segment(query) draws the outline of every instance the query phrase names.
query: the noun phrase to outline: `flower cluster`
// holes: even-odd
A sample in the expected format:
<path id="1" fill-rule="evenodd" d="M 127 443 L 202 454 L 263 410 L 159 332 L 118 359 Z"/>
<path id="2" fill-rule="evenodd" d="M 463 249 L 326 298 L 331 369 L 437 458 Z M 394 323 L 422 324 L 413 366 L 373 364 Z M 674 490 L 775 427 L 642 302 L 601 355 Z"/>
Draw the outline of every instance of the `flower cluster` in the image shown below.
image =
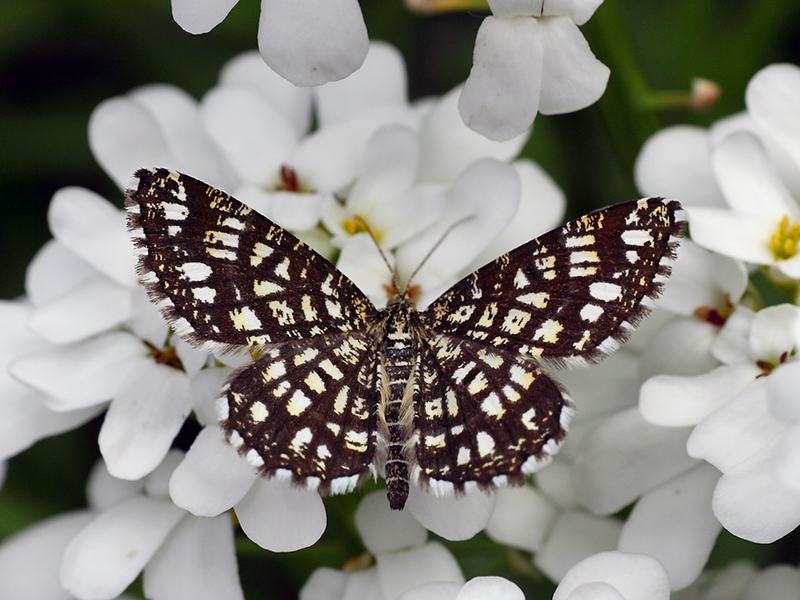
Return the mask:
<path id="1" fill-rule="evenodd" d="M 404 59 L 392 45 L 371 41 L 356 0 L 263 0 L 257 51 L 241 54 L 224 65 L 217 84 L 198 100 L 170 85 L 144 86 L 99 104 L 88 123 L 93 156 L 121 192 L 111 202 L 84 188 L 61 188 L 52 199 L 47 217 L 52 235 L 27 268 L 24 297 L 0 302 L 0 486 L 6 477 L 6 461 L 44 438 L 97 421 L 100 456 L 86 484 L 87 508 L 47 518 L 0 542 L 0 598 L 129 599 L 139 580 L 145 598 L 244 599 L 237 561 L 237 541 L 278 553 L 313 547 L 327 531 L 330 508 L 317 492 L 263 477 L 224 438 L 215 404 L 230 373 L 254 360 L 249 353 L 202 353 L 170 329 L 140 283 L 120 200 L 133 173 L 143 167 L 168 167 L 224 190 L 301 238 L 353 281 L 380 308 L 401 283 L 420 310 L 468 272 L 563 222 L 565 195 L 541 167 L 520 155 L 536 115 L 571 112 L 593 104 L 605 90 L 610 71 L 593 54 L 578 27 L 588 22 L 603 0 L 488 0 L 467 81 L 441 96 L 410 101 Z M 599 365 L 557 374 L 575 405 L 577 415 L 561 452 L 525 485 L 442 497 L 412 483 L 405 511 L 390 511 L 383 491 L 362 493 L 352 518 L 365 554 L 341 568 L 316 565 L 300 589 L 301 600 L 523 599 L 522 580 L 532 573 L 556 583 L 553 600 L 638 599 L 796 598 L 800 590 L 800 569 L 783 563 L 760 569 L 745 559 L 711 571 L 705 567 L 723 529 L 742 540 L 768 545 L 800 526 L 800 128 L 800 67 L 777 63 L 757 72 L 746 89 L 746 111 L 705 128 L 678 126 L 664 129 L 643 145 L 634 174 L 642 194 L 677 198 L 688 212 L 689 238 L 680 245 L 673 272 L 652 314 L 625 347 Z M 204 33 L 220 23 L 237 2 L 172 0 L 174 18 L 187 32 Z M 492 577 L 458 559 L 458 541 L 473 540 L 508 558 Z"/>

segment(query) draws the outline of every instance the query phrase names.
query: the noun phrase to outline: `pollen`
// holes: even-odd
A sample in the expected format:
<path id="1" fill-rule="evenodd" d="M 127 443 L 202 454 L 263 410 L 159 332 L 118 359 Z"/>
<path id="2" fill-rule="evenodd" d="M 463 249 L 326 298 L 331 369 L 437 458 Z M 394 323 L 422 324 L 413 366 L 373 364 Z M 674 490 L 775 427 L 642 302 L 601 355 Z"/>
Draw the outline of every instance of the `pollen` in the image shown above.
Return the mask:
<path id="1" fill-rule="evenodd" d="M 794 257 L 797 253 L 800 240 L 800 223 L 796 222 L 792 223 L 788 215 L 784 215 L 778 227 L 778 229 L 772 236 L 770 242 L 770 247 L 776 260 L 784 260 Z"/>

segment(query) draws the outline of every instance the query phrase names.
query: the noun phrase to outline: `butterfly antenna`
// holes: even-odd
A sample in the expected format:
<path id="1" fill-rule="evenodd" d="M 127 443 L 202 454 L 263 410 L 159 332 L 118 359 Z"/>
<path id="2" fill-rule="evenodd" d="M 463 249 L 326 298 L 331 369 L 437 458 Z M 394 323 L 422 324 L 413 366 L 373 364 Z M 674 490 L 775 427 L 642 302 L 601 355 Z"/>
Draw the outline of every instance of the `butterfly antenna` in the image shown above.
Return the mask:
<path id="1" fill-rule="evenodd" d="M 395 269 L 390 264 L 373 230 L 369 225 L 364 218 L 359 215 L 354 215 L 354 221 L 368 233 L 375 244 L 392 277 L 392 285 L 395 290 L 399 290 L 399 286 Z"/>
<path id="2" fill-rule="evenodd" d="M 432 255 L 441 245 L 450 233 L 457 227 L 472 219 L 476 218 L 476 215 L 468 215 L 450 225 L 445 231 L 439 239 L 424 257 L 408 279 L 406 286 L 410 286 L 411 282 Z"/>

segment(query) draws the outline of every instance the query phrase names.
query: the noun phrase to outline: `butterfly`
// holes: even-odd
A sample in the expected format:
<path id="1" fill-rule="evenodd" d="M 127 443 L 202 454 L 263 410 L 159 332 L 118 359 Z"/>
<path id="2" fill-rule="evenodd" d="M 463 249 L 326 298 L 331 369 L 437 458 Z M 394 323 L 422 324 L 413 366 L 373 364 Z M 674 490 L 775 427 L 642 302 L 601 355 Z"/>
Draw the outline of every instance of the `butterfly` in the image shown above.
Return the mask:
<path id="1" fill-rule="evenodd" d="M 417 311 L 407 292 L 396 292 L 384 308 L 377 308 L 343 273 L 295 236 L 225 193 L 184 174 L 162 169 L 138 170 L 126 199 L 129 229 L 138 255 L 140 279 L 175 331 L 195 345 L 212 352 L 248 348 L 258 358 L 229 377 L 219 399 L 221 425 L 231 443 L 266 476 L 284 478 L 322 493 L 343 493 L 355 489 L 368 475 L 385 477 L 389 504 L 394 509 L 404 508 L 412 481 L 440 495 L 520 483 L 550 460 L 566 434 L 573 407 L 564 389 L 542 369 L 542 364 L 584 364 L 598 361 L 618 346 L 647 311 L 666 280 L 684 224 L 679 202 L 655 198 L 631 201 L 594 212 L 543 235 L 494 260 L 453 285 L 423 311 Z"/>

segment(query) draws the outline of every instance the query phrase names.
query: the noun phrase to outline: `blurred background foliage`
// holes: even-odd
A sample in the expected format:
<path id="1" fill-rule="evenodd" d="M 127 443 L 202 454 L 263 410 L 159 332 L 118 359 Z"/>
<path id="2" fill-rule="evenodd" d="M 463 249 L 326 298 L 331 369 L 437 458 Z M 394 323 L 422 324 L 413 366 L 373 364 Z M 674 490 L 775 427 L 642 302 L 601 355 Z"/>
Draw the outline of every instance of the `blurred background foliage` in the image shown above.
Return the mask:
<path id="1" fill-rule="evenodd" d="M 94 107 L 103 100 L 144 84 L 163 82 L 180 86 L 198 99 L 215 84 L 221 66 L 234 55 L 255 47 L 260 1 L 241 0 L 222 24 L 209 34 L 195 37 L 182 31 L 172 19 L 168 0 L 1 0 L 0 11 L 0 298 L 12 299 L 24 293 L 24 268 L 49 236 L 45 215 L 52 194 L 63 186 L 86 186 L 121 206 L 123 196 L 94 161 L 87 143 L 87 122 Z M 533 134 L 523 154 L 539 162 L 568 194 L 570 216 L 638 196 L 632 180 L 632 162 L 646 138 L 665 125 L 688 123 L 704 126 L 744 108 L 743 94 L 747 82 L 758 69 L 775 61 L 800 63 L 800 2 L 791 0 L 607 0 L 582 30 L 596 56 L 611 68 L 609 87 L 601 102 L 575 114 L 537 117 Z M 446 92 L 468 76 L 475 36 L 482 14 L 454 14 L 420 17 L 408 13 L 399 0 L 360 0 L 371 37 L 394 43 L 406 57 L 411 99 Z M 0 539 L 46 515 L 84 506 L 84 488 L 88 471 L 96 458 L 97 421 L 79 431 L 45 440 L 10 461 L 8 481 L 0 493 Z M 263 552 L 243 540 L 240 546 L 241 568 L 249 598 L 282 597 L 265 592 L 296 589 L 316 563 L 339 567 L 361 549 L 350 522 L 357 497 L 329 498 L 329 529 L 321 543 L 286 560 Z M 679 107 L 652 109 L 653 94 L 687 90 L 693 77 L 704 77 L 719 83 L 723 94 L 715 106 L 702 113 Z M 453 547 L 468 577 L 498 571 L 487 559 L 485 537 Z M 746 554 L 769 561 L 776 551 L 797 562 L 796 535 L 771 549 L 747 547 Z M 521 563 L 503 551 L 495 554 L 502 565 Z M 746 544 L 728 536 L 727 549 L 735 553 Z M 250 561 L 258 561 L 259 569 L 249 569 Z M 189 423 L 185 437 L 194 437 Z"/>

